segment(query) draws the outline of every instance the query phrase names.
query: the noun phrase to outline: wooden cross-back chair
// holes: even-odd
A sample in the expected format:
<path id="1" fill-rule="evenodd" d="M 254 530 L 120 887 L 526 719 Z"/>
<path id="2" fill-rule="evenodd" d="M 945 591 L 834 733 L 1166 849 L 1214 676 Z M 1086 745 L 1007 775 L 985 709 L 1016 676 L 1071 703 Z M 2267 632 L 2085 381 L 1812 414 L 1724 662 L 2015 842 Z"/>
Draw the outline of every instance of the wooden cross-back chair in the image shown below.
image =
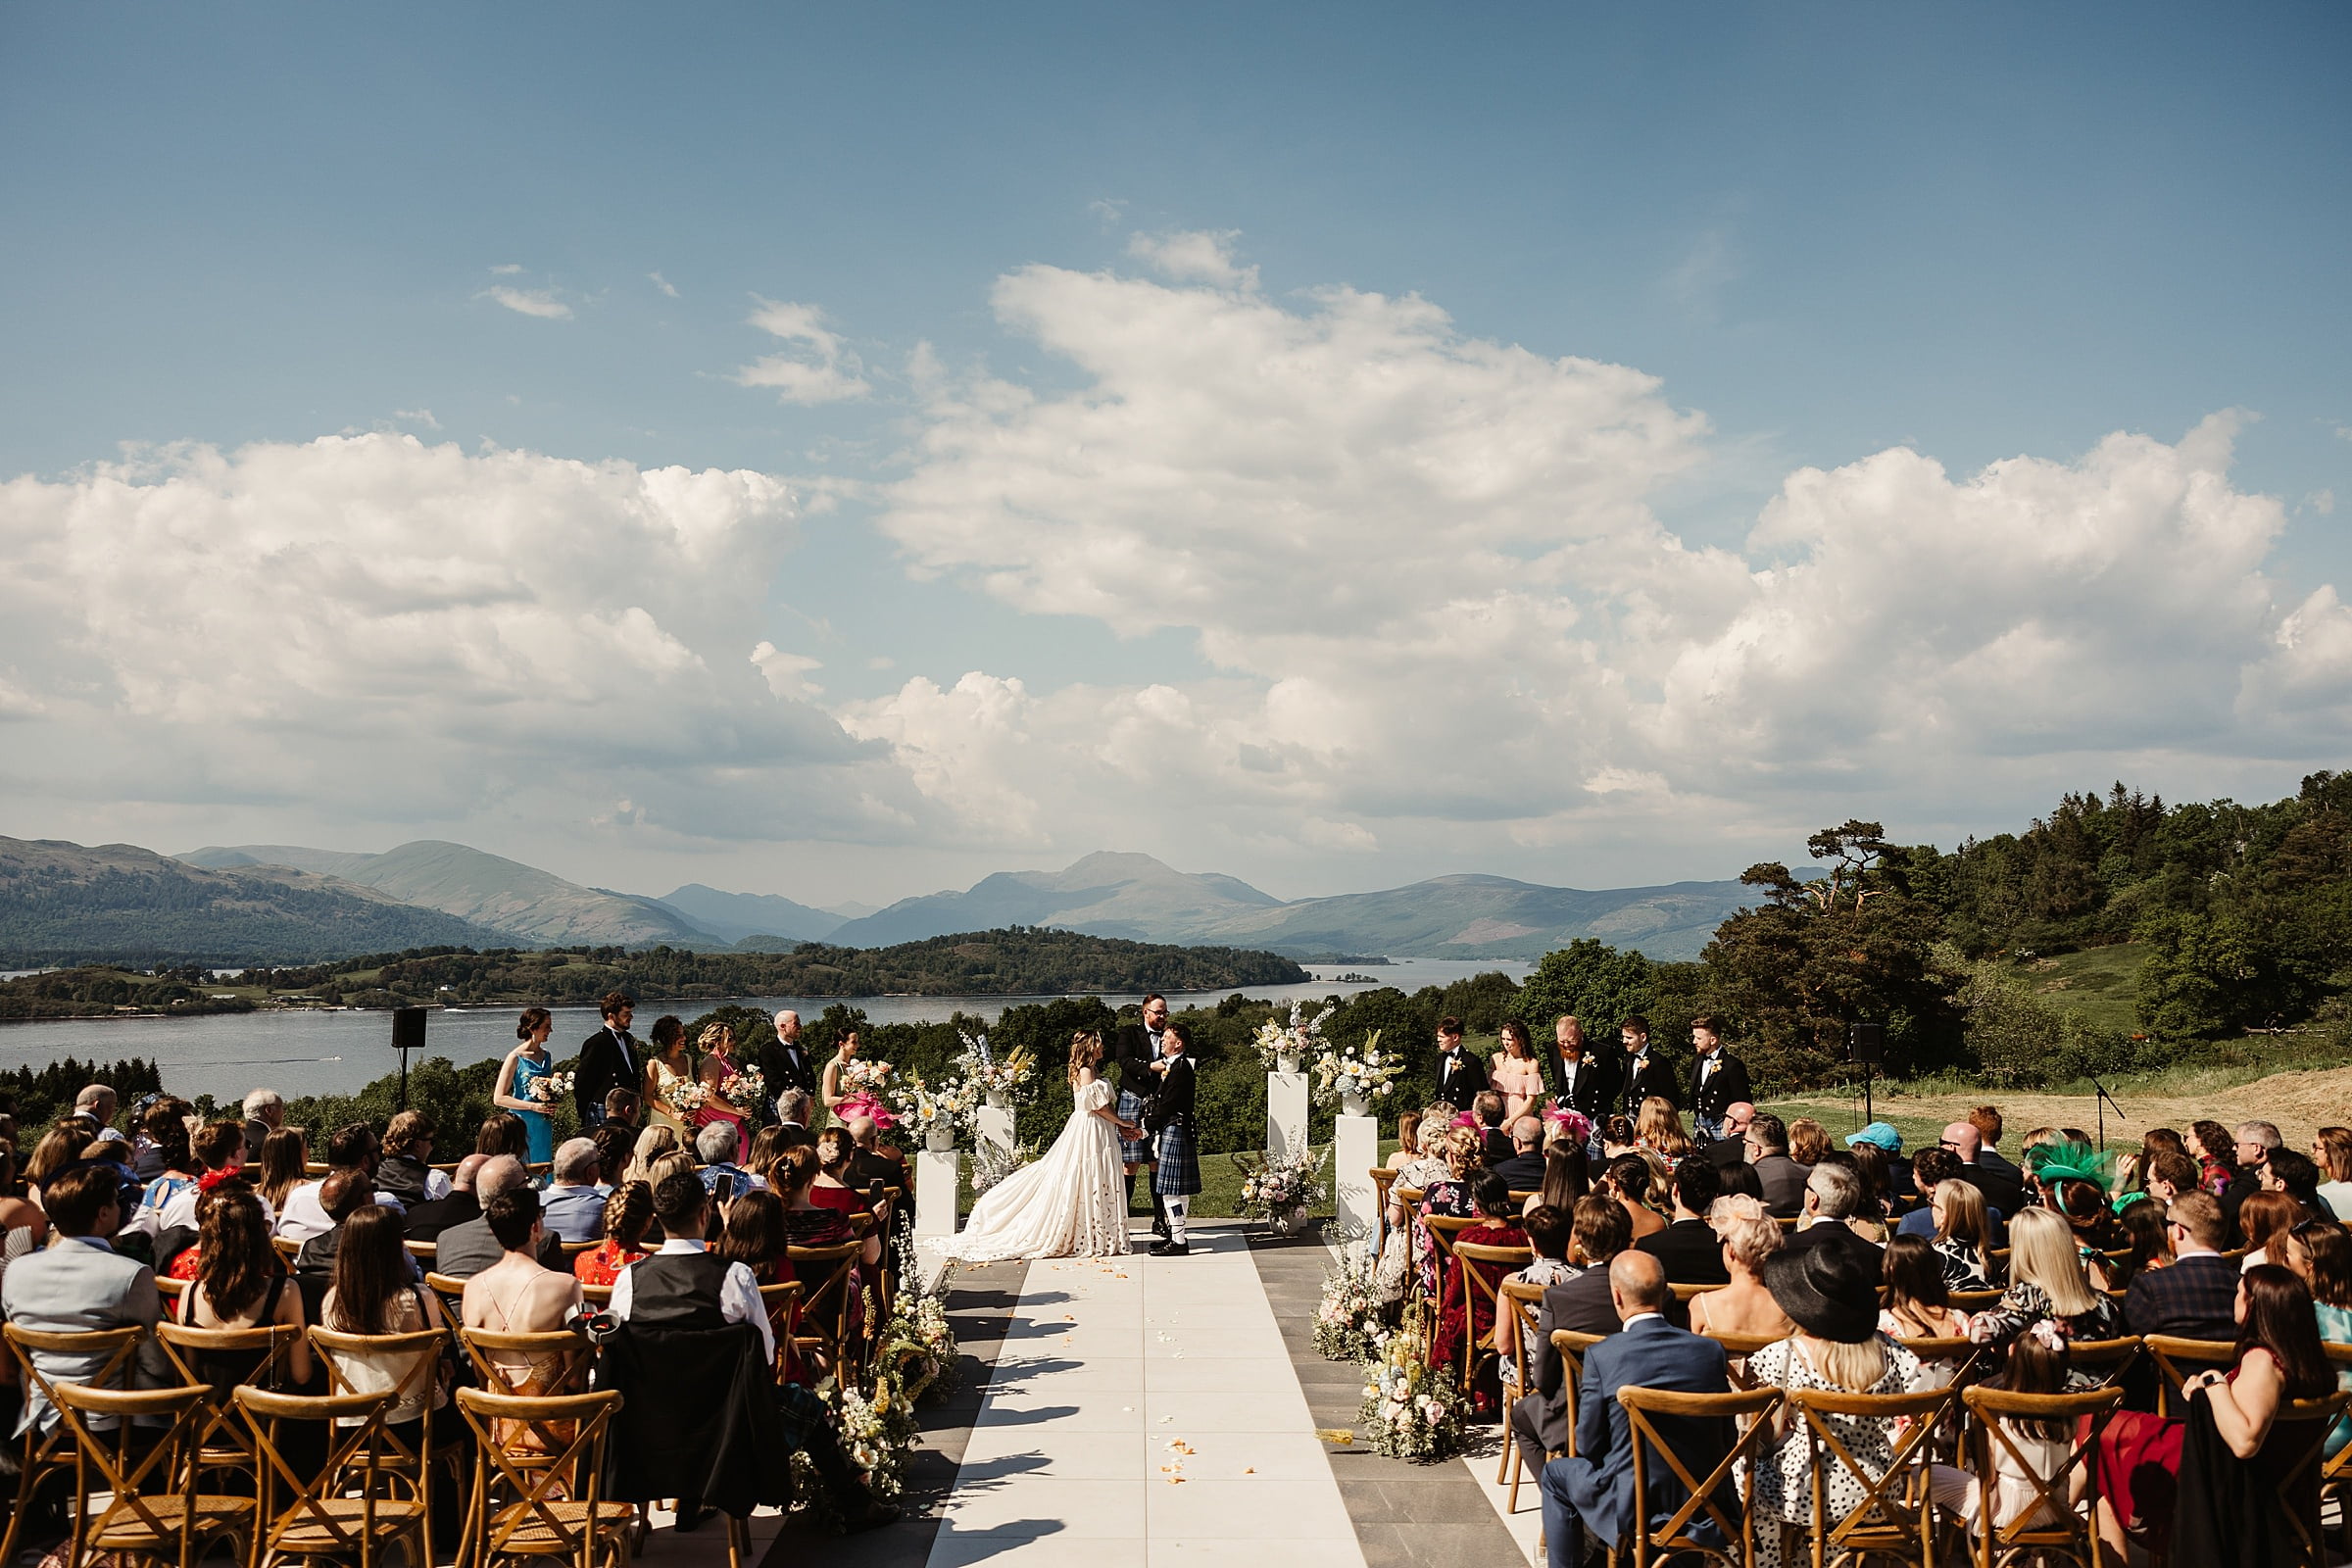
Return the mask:
<path id="1" fill-rule="evenodd" d="M 2232 1342 L 2196 1340 L 2161 1335 L 2143 1336 L 2142 1348 L 2154 1365 L 2160 1381 L 2161 1412 L 2178 1420 L 2183 1413 L 2183 1384 L 2189 1376 L 2207 1369 L 2227 1369 L 2235 1363 L 2235 1346 Z"/>
<path id="2" fill-rule="evenodd" d="M 88 1564 L 104 1555 L 144 1557 L 175 1565 L 193 1564 L 211 1543 L 225 1538 L 249 1542 L 256 1510 L 252 1497 L 199 1493 L 199 1467 L 191 1461 L 198 1432 L 206 1425 L 210 1389 L 199 1387 L 123 1391 L 68 1383 L 54 1386 L 61 1428 L 70 1431 L 74 1456 L 76 1502 L 66 1562 Z M 109 1430 L 95 1429 L 93 1417 L 112 1421 Z"/>
<path id="3" fill-rule="evenodd" d="M 1577 1443 L 1578 1401 L 1581 1389 L 1584 1355 L 1606 1337 L 1570 1330 L 1553 1330 L 1550 1336 L 1551 1346 L 1562 1362 L 1562 1385 L 1565 1396 L 1567 1440 L 1559 1455 L 1574 1456 Z"/>
<path id="4" fill-rule="evenodd" d="M 821 1279 L 811 1290 L 804 1280 L 796 1348 L 804 1353 L 813 1351 L 824 1366 L 847 1386 L 853 1379 L 861 1348 L 855 1318 L 858 1295 L 854 1278 L 863 1244 L 852 1240 L 828 1246 L 788 1248 L 787 1255 L 797 1277 L 804 1266 L 823 1270 Z"/>
<path id="5" fill-rule="evenodd" d="M 1696 1297 L 1724 1289 L 1725 1283 L 1672 1283 L 1669 1287 L 1675 1300 L 1686 1305 Z"/>
<path id="6" fill-rule="evenodd" d="M 295 1239 L 279 1235 L 273 1235 L 270 1239 L 272 1248 L 281 1259 L 290 1265 L 296 1258 L 303 1244 Z"/>
<path id="7" fill-rule="evenodd" d="M 590 1250 L 601 1245 L 601 1241 L 593 1239 L 586 1241 L 560 1241 L 563 1256 L 567 1260 Z"/>
<path id="8" fill-rule="evenodd" d="M 194 1327 L 168 1320 L 158 1324 L 157 1337 L 181 1377 L 205 1395 L 205 1408 L 188 1457 L 193 1467 L 202 1473 L 234 1472 L 251 1477 L 258 1486 L 261 1460 L 253 1448 L 250 1432 L 236 1413 L 232 1393 L 238 1385 L 276 1390 L 290 1379 L 289 1356 L 305 1330 L 278 1323 L 237 1329 Z M 205 1367 L 210 1357 L 256 1353 L 260 1356 L 248 1372 L 226 1384 L 218 1383 Z"/>
<path id="9" fill-rule="evenodd" d="M 609 1308 L 613 1286 L 582 1282 L 580 1287 L 584 1309 L 590 1312 L 602 1312 Z"/>
<path id="10" fill-rule="evenodd" d="M 1455 1241 L 1452 1249 L 1461 1287 L 1463 1310 L 1463 1342 L 1461 1355 L 1461 1386 L 1465 1395 L 1471 1392 L 1481 1360 L 1499 1354 L 1500 1312 L 1494 1313 L 1483 1337 L 1476 1332 L 1477 1302 L 1481 1297 L 1493 1301 L 1508 1273 L 1527 1266 L 1534 1259 L 1531 1247 L 1495 1246 Z"/>
<path id="11" fill-rule="evenodd" d="M 2321 1398 L 2287 1401 L 2279 1408 L 2271 1433 L 2255 1461 L 2259 1465 L 2278 1467 L 2278 1494 L 2280 1511 L 2293 1527 L 2305 1560 L 2316 1564 L 2329 1561 L 2325 1543 L 2324 1514 L 2328 1477 L 2326 1446 L 2332 1424 L 2352 1401 L 2352 1395 L 2340 1391 Z M 2274 1445 L 2293 1445 L 2285 1453 L 2273 1452 Z"/>
<path id="12" fill-rule="evenodd" d="M 57 1396 L 58 1386 L 42 1373 L 34 1358 L 38 1354 L 102 1358 L 85 1385 L 108 1388 L 120 1381 L 145 1330 L 139 1327 L 74 1333 L 31 1330 L 13 1322 L 0 1325 L 0 1332 L 17 1363 L 21 1390 L 27 1399 L 36 1391 L 55 1408 L 63 1410 Z M 65 1477 L 74 1467 L 72 1428 L 61 1417 L 44 1430 L 37 1424 L 24 1429 L 18 1494 L 4 1531 L 0 1531 L 0 1564 L 12 1564 L 24 1521 L 29 1512 L 38 1488 L 45 1480 Z"/>
<path id="13" fill-rule="evenodd" d="M 331 1391 L 339 1396 L 362 1393 L 350 1380 L 342 1361 L 346 1357 L 407 1358 L 406 1368 L 388 1392 L 391 1409 L 423 1393 L 425 1417 L 417 1422 L 414 1446 L 387 1422 L 380 1421 L 382 1451 L 370 1468 L 403 1478 L 414 1488 L 419 1505 L 429 1504 L 435 1457 L 432 1442 L 431 1390 L 438 1380 L 442 1348 L 452 1336 L 445 1326 L 405 1333 L 378 1335 L 348 1334 L 313 1325 L 307 1332 L 326 1366 Z M 451 1470 L 453 1485 L 462 1475 L 462 1456 L 450 1449 L 440 1456 Z"/>
<path id="14" fill-rule="evenodd" d="M 404 1250 L 424 1269 L 430 1270 L 437 1259 L 438 1239 L 428 1240 L 404 1240 Z"/>
<path id="15" fill-rule="evenodd" d="M 1948 1388 L 1918 1393 L 1876 1395 L 1824 1390 L 1791 1390 L 1786 1402 L 1799 1413 L 1811 1459 L 1811 1529 L 1815 1568 L 1827 1563 L 1881 1556 L 1934 1563 L 1933 1501 L 1926 1485 L 1926 1448 L 1956 1404 L 1959 1390 Z M 1837 1417 L 1907 1423 L 1892 1446 L 1891 1460 L 1877 1478 L 1856 1458 L 1830 1423 Z M 1832 1461 L 1863 1491 L 1859 1501 L 1841 1514 L 1834 1514 L 1827 1495 Z"/>
<path id="16" fill-rule="evenodd" d="M 1443 1292 L 1443 1283 L 1446 1275 L 1455 1271 L 1454 1249 L 1455 1238 L 1464 1231 L 1482 1222 L 1475 1217 L 1446 1215 L 1418 1215 L 1417 1219 L 1431 1240 L 1434 1265 L 1433 1278 L 1438 1282 L 1441 1298 Z"/>
<path id="17" fill-rule="evenodd" d="M 429 1563 L 427 1497 L 390 1471 L 386 1452 L 397 1449 L 384 1421 L 396 1401 L 393 1393 L 293 1396 L 240 1385 L 233 1396 L 264 1462 L 256 1542 L 248 1560 L 251 1568 L 272 1568 L 279 1563 L 332 1556 L 354 1562 L 361 1568 L 375 1568 L 393 1542 L 407 1540 L 410 1564 Z M 288 1463 L 279 1437 L 287 1421 L 322 1424 L 327 1437 L 325 1462 L 314 1471 Z"/>
<path id="18" fill-rule="evenodd" d="M 2125 1375 L 2142 1353 L 2142 1343 L 2138 1336 L 2128 1335 L 2104 1340 L 2074 1340 L 2069 1343 L 2069 1363 L 2073 1370 L 2092 1375 L 2100 1385 L 2121 1384 Z"/>
<path id="19" fill-rule="evenodd" d="M 1376 1258 L 1386 1247 L 1390 1231 L 1388 1212 L 1397 1172 L 1385 1164 L 1368 1168 L 1368 1173 L 1375 1195 L 1375 1222 L 1373 1254 Z"/>
<path id="20" fill-rule="evenodd" d="M 577 1568 L 618 1568 L 629 1554 L 638 1514 L 634 1503 L 604 1500 L 605 1453 L 611 1419 L 623 1397 L 615 1391 L 551 1396 L 525 1396 L 461 1388 L 456 1401 L 474 1437 L 471 1498 L 461 1561 L 479 1565 L 516 1556 L 570 1558 Z M 519 1430 L 562 1437 L 562 1443 L 548 1451 L 520 1457 L 510 1449 L 504 1435 Z"/>
<path id="21" fill-rule="evenodd" d="M 802 1287 L 796 1279 L 758 1287 L 762 1306 L 768 1320 L 775 1350 L 774 1371 L 779 1381 L 789 1377 L 795 1360 Z"/>
<path id="22" fill-rule="evenodd" d="M 1545 1285 L 1507 1279 L 1501 1283 L 1496 1327 L 1498 1343 L 1506 1320 L 1511 1324 L 1518 1349 L 1512 1358 L 1512 1375 L 1506 1386 L 1502 1403 L 1505 1441 L 1494 1484 L 1509 1486 L 1509 1498 L 1505 1513 L 1514 1512 L 1525 1462 L 1510 1429 L 1510 1413 L 1528 1391 L 1527 1378 L 1531 1349 L 1539 1334 L 1539 1315 Z"/>
<path id="23" fill-rule="evenodd" d="M 445 1314 L 451 1323 L 463 1322 L 463 1302 L 466 1279 L 428 1271 L 424 1277 L 424 1284 L 440 1300 Z"/>
<path id="24" fill-rule="evenodd" d="M 2003 1290 L 1992 1289 L 1980 1291 L 1954 1291 L 1947 1293 L 1947 1302 L 1953 1308 L 1973 1315 L 1990 1309 L 1998 1304 L 2005 1294 Z"/>
<path id="25" fill-rule="evenodd" d="M 2321 1481 L 2324 1506 L 2330 1499 L 2337 1502 L 2341 1518 L 2352 1523 L 2352 1444 L 2348 1444 L 2332 1454 L 2323 1453 Z M 2352 1375 L 2352 1344 L 2323 1342 L 2328 1360 L 2337 1373 L 2339 1388 L 2343 1387 L 2345 1378 Z"/>
<path id="26" fill-rule="evenodd" d="M 2111 1385 L 2079 1393 L 2050 1395 L 2018 1394 L 1982 1386 L 1965 1389 L 1961 1396 L 1973 1420 L 1974 1474 L 1980 1479 L 1981 1496 L 1973 1542 L 1976 1568 L 1991 1568 L 2034 1553 L 2046 1558 L 2051 1552 L 2096 1567 L 2103 1551 L 2089 1515 L 2076 1513 L 2071 1498 L 2072 1476 L 2091 1463 L 2109 1421 L 2125 1396 L 2122 1387 Z M 2008 1423 L 2032 1420 L 2063 1423 L 2073 1435 L 2067 1460 L 2045 1479 L 2019 1446 Z M 2006 1525 L 1996 1519 L 2003 1476 L 2023 1477 L 2034 1493 L 2025 1507 Z M 2014 1471 L 2003 1471 L 1995 1461 L 2002 1453 L 2015 1463 Z"/>
<path id="27" fill-rule="evenodd" d="M 1616 1396 L 1628 1414 L 1634 1498 L 1630 1527 L 1611 1554 L 1612 1563 L 1623 1562 L 1629 1545 L 1632 1568 L 1647 1568 L 1654 1555 L 1677 1559 L 1691 1555 L 1732 1568 L 1752 1563 L 1752 1511 L 1743 1498 L 1736 1513 L 1727 1512 L 1715 1495 L 1728 1483 L 1735 1487 L 1735 1468 L 1742 1459 L 1753 1465 L 1756 1447 L 1770 1432 L 1770 1415 L 1784 1397 L 1780 1388 L 1719 1394 L 1701 1394 L 1625 1387 Z M 1739 1435 L 1704 1477 L 1696 1476 L 1654 1425 L 1655 1418 L 1730 1419 Z M 1661 1524 L 1652 1525 L 1648 1495 L 1654 1452 L 1689 1493 L 1681 1506 Z M 1693 1538 L 1691 1531 L 1703 1515 L 1721 1534 L 1721 1546 Z"/>

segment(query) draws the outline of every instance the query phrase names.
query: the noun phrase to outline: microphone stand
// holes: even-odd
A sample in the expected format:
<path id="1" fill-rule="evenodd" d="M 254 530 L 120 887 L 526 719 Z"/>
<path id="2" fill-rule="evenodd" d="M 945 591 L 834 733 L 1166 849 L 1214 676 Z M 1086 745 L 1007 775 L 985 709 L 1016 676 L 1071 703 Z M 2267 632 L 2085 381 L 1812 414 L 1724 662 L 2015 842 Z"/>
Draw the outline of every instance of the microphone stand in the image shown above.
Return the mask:
<path id="1" fill-rule="evenodd" d="M 2104 1113 L 2107 1108 L 2116 1109 L 2120 1121 L 2126 1119 L 2122 1108 L 2105 1090 L 2102 1083 L 2094 1077 L 2095 1103 L 2097 1111 L 2098 1149 L 2104 1152 Z"/>

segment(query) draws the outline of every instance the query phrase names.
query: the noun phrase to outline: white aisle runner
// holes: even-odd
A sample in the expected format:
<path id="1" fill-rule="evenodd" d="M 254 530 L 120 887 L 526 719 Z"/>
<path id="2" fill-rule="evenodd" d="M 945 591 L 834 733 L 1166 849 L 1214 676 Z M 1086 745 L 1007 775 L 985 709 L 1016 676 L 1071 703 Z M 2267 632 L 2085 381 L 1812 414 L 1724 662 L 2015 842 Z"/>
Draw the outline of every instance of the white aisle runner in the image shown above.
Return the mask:
<path id="1" fill-rule="evenodd" d="M 928 1561 L 929 1568 L 962 1568 L 1000 1558 L 1023 1568 L 1169 1568 L 1178 1564 L 1282 1565 L 1286 1568 L 1363 1568 L 1362 1553 L 1242 1235 L 1195 1232 L 1189 1257 L 1033 1262 Z"/>

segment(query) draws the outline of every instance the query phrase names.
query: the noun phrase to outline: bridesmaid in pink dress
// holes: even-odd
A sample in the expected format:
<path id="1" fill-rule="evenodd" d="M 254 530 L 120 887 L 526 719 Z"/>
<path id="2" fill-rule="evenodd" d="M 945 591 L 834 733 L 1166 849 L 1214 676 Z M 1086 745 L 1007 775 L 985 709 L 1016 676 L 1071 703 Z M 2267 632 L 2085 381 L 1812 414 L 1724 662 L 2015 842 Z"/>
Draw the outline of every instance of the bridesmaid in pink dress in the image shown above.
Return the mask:
<path id="1" fill-rule="evenodd" d="M 742 1150 L 750 1147 L 749 1107 L 737 1107 L 722 1093 L 729 1080 L 736 1078 L 741 1071 L 732 1056 L 735 1042 L 731 1026 L 720 1021 L 707 1026 L 698 1037 L 698 1048 L 704 1053 L 696 1075 L 708 1092 L 708 1097 L 692 1117 L 692 1128 L 697 1131 L 715 1121 L 729 1121 L 735 1126 Z"/>
<path id="2" fill-rule="evenodd" d="M 1491 1086 L 1505 1097 L 1504 1126 L 1533 1111 L 1544 1097 L 1545 1088 L 1542 1065 L 1533 1049 L 1531 1037 L 1525 1025 L 1516 1020 L 1506 1020 L 1500 1027 L 1500 1050 L 1492 1057 Z"/>

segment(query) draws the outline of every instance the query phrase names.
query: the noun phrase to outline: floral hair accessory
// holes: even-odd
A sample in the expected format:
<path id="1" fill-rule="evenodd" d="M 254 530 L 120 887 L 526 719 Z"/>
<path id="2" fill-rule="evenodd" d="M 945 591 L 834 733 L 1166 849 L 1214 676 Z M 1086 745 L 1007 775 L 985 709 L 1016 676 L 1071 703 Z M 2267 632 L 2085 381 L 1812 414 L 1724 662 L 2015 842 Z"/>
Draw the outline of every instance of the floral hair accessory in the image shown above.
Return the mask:
<path id="1" fill-rule="evenodd" d="M 2066 1348 L 2066 1342 L 2052 1319 L 2044 1317 L 2034 1320 L 2026 1331 L 2026 1335 L 2044 1350 L 2053 1354 L 2062 1352 Z"/>
<path id="2" fill-rule="evenodd" d="M 1580 1147 L 1589 1143 L 1592 1130 L 1591 1120 L 1580 1111 L 1560 1108 L 1556 1103 L 1544 1106 L 1544 1117 L 1556 1129 L 1562 1131 L 1569 1140 Z"/>
<path id="3" fill-rule="evenodd" d="M 2112 1189 L 2116 1162 L 2114 1154 L 2095 1151 L 2087 1144 L 2068 1142 L 2036 1146 L 2026 1152 L 2027 1168 L 2048 1189 L 2067 1181 L 2089 1183 L 2105 1193 Z"/>

